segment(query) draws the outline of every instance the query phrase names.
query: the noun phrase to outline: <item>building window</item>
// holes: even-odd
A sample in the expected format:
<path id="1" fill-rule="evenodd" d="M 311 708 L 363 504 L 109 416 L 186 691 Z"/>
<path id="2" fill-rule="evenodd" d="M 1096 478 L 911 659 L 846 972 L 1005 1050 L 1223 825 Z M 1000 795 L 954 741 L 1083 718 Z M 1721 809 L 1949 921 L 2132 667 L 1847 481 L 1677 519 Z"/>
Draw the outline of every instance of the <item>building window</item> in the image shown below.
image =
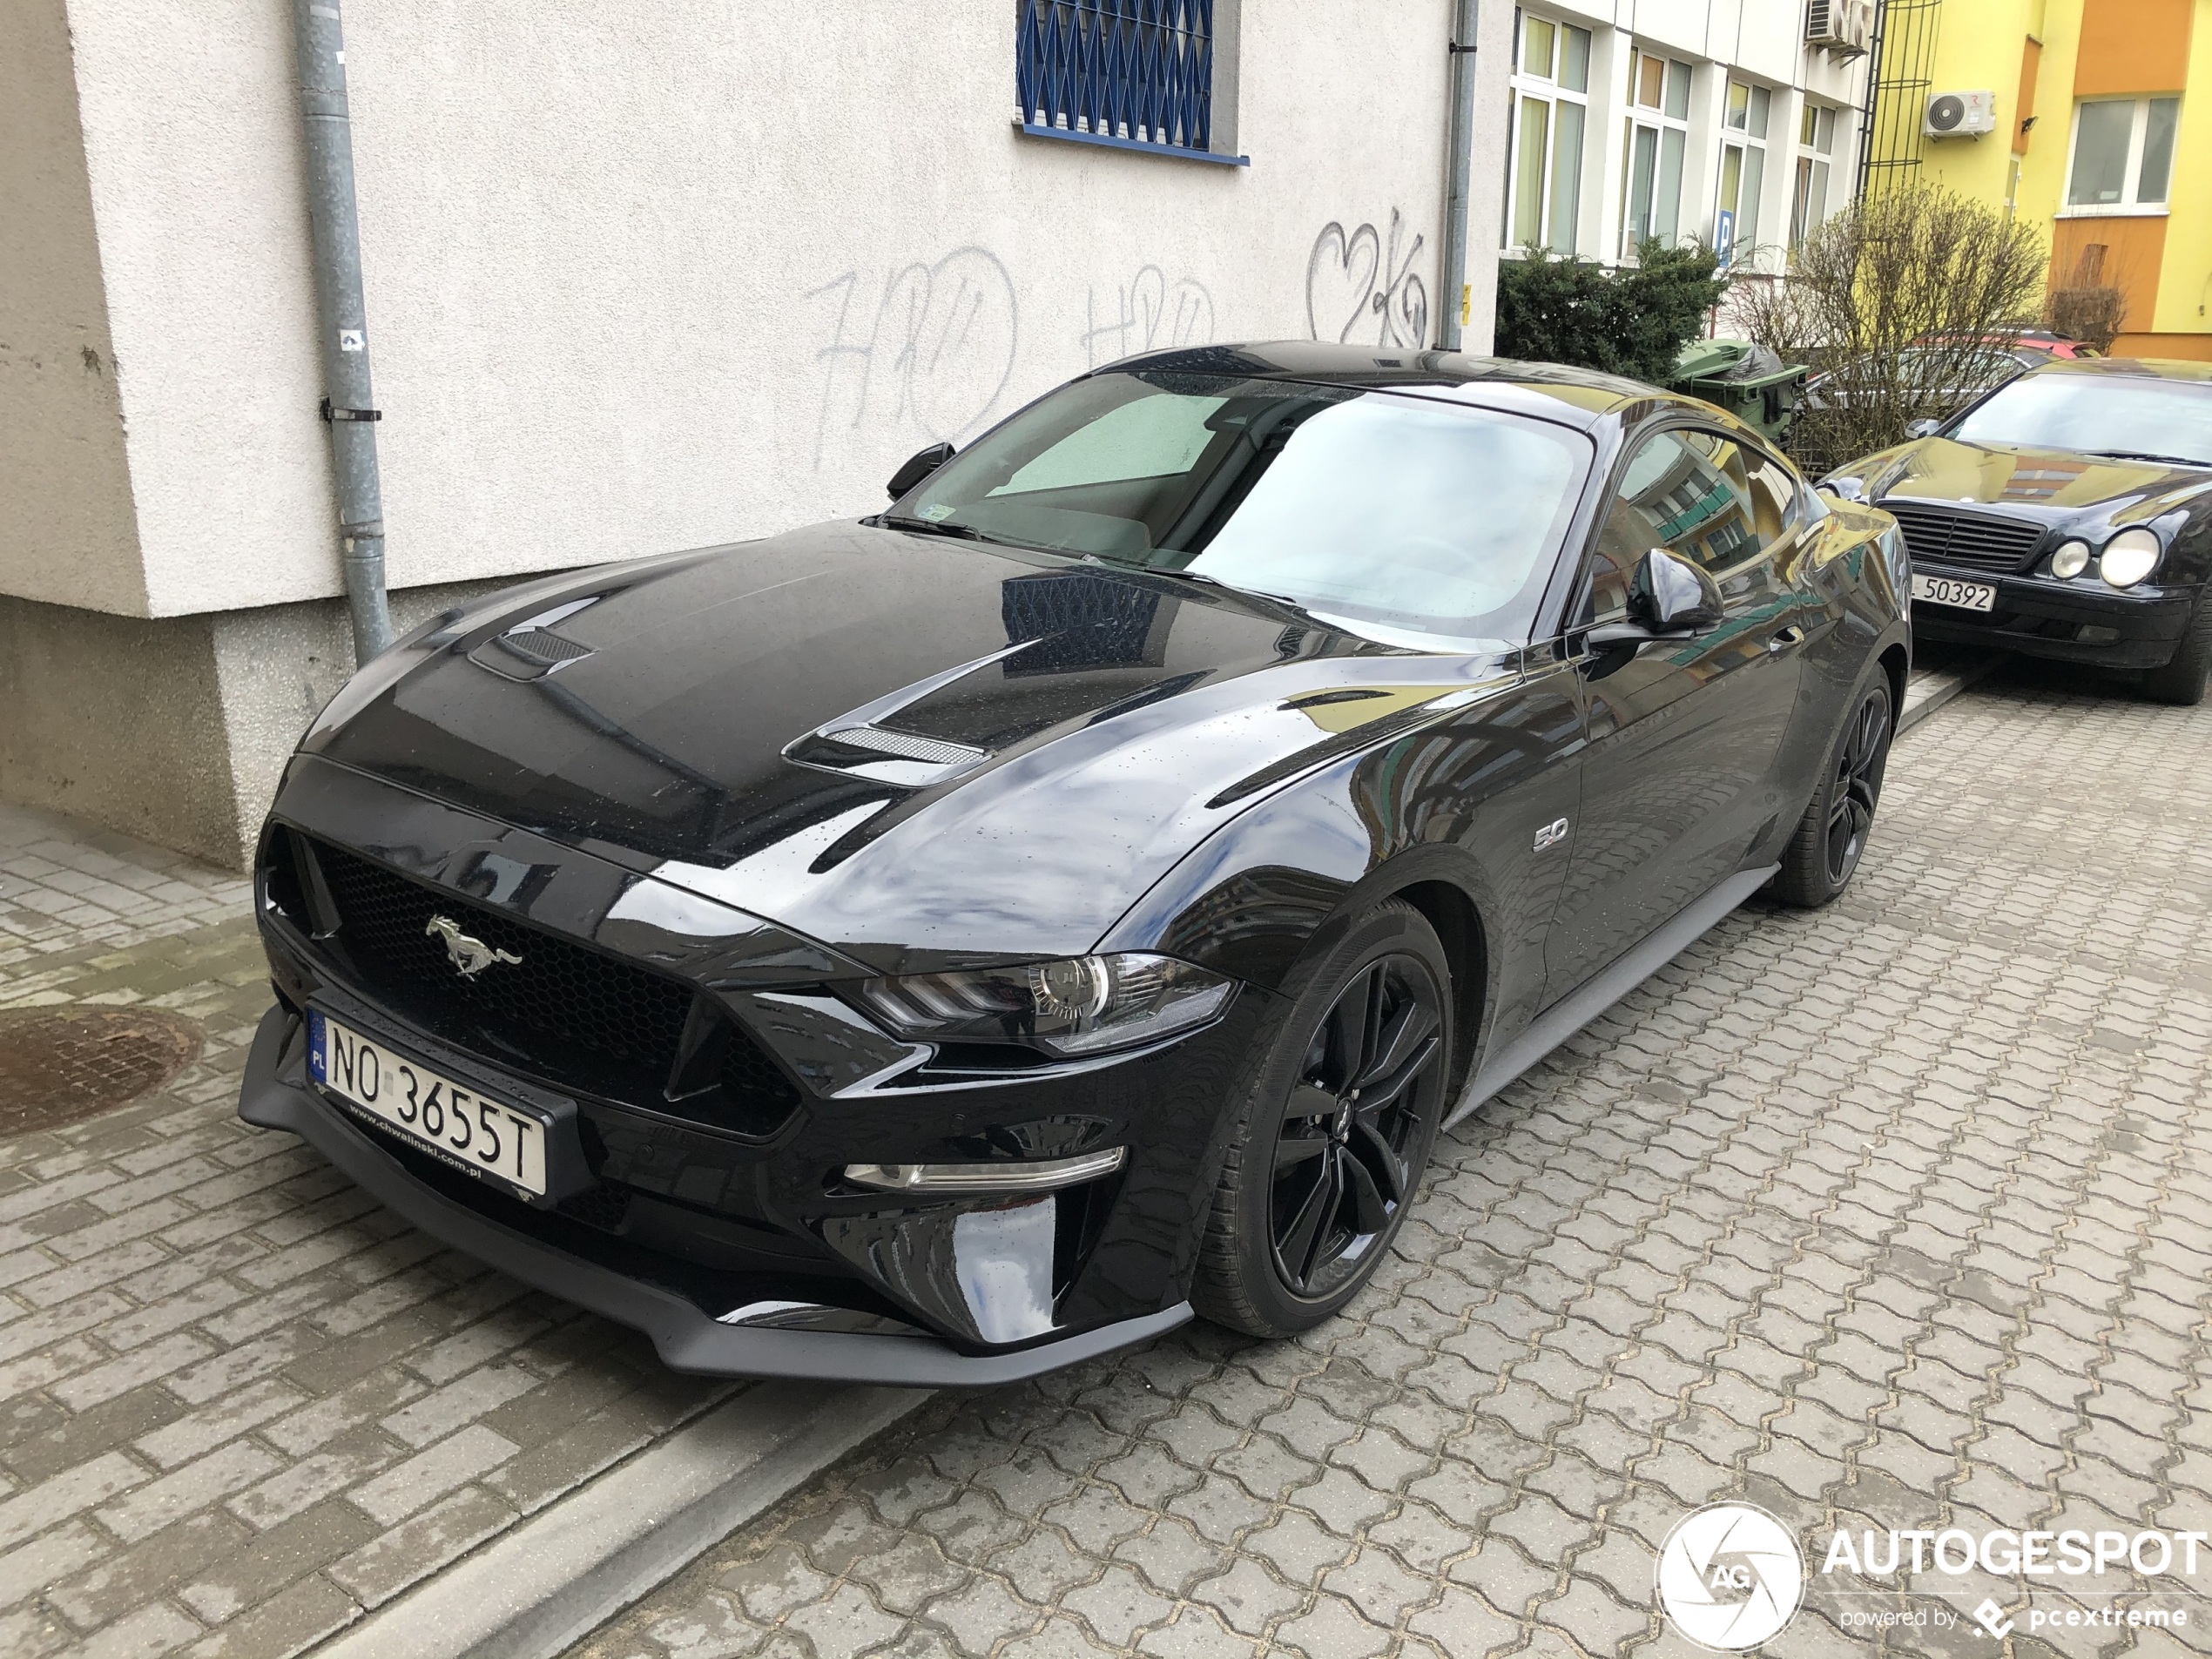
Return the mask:
<path id="1" fill-rule="evenodd" d="M 1576 252 L 1591 42 L 1589 30 L 1527 13 L 1520 16 L 1513 75 L 1514 134 L 1509 151 L 1507 225 L 1509 247 L 1538 246 L 1569 255 Z"/>
<path id="2" fill-rule="evenodd" d="M 1687 63 L 1658 57 L 1638 50 L 1633 54 L 1629 90 L 1630 113 L 1625 120 L 1622 256 L 1626 260 L 1648 236 L 1672 246 L 1679 233 L 1681 185 L 1687 140 L 1691 66 Z"/>
<path id="3" fill-rule="evenodd" d="M 2087 101 L 2077 105 L 2067 200 L 2069 210 L 2085 212 L 2162 206 L 2167 203 L 2180 99 L 2174 98 Z"/>
<path id="4" fill-rule="evenodd" d="M 1793 251 L 1826 219 L 1837 112 L 1833 107 L 1812 105 L 1809 100 L 1802 109 L 1791 211 L 1790 245 Z"/>
<path id="5" fill-rule="evenodd" d="M 1239 164 L 1247 158 L 1215 151 L 1218 133 L 1215 100 L 1217 59 L 1226 57 L 1233 43 L 1217 37 L 1217 11 L 1232 32 L 1237 0 L 1019 0 L 1017 86 L 1020 124 L 1030 134 Z"/>
<path id="6" fill-rule="evenodd" d="M 1770 90 L 1733 80 L 1727 84 L 1714 242 L 1725 264 L 1734 264 L 1740 253 L 1747 263 L 1756 250 L 1771 100 Z"/>

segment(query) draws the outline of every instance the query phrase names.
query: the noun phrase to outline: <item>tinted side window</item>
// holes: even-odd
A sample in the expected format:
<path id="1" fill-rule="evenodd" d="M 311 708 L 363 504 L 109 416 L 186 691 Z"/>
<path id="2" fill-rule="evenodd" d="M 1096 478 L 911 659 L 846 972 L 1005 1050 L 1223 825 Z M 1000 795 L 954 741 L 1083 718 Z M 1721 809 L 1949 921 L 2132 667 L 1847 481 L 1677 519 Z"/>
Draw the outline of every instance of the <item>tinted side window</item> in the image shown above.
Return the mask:
<path id="1" fill-rule="evenodd" d="M 1588 621 L 1602 624 L 1624 616 L 1627 588 L 1635 566 L 1648 549 L 1662 547 L 1721 578 L 1757 556 L 1771 532 L 1763 536 L 1755 518 L 1751 487 L 1743 450 L 1733 442 L 1701 430 L 1656 434 L 1638 448 L 1622 475 L 1599 533 L 1592 567 Z"/>
<path id="2" fill-rule="evenodd" d="M 1755 532 L 1762 543 L 1770 543 L 1796 529 L 1804 518 L 1803 499 L 1797 479 L 1783 464 L 1760 451 L 1748 450 Z"/>

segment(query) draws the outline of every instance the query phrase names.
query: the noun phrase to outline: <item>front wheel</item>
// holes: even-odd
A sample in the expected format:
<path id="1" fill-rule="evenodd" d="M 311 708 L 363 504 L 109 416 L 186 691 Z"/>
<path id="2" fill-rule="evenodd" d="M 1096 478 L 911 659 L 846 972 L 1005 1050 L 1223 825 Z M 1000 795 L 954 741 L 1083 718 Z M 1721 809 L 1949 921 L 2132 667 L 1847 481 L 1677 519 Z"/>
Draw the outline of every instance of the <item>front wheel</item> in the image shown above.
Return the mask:
<path id="1" fill-rule="evenodd" d="M 2179 706 L 2194 706 L 2201 704 L 2206 694 L 2209 677 L 2212 677 L 2212 586 L 2208 588 L 2196 603 L 2175 652 L 2166 665 L 2143 672 L 2140 682 L 2145 693 L 2154 700 Z"/>
<path id="2" fill-rule="evenodd" d="M 1886 674 L 1878 670 L 1873 682 L 1861 691 L 1838 738 L 1822 779 L 1786 849 L 1771 891 L 1783 903 L 1811 909 L 1831 903 L 1848 886 L 1862 859 L 1879 799 L 1893 728 L 1891 695 Z"/>
<path id="3" fill-rule="evenodd" d="M 1408 1209 L 1447 1104 L 1453 1036 L 1448 961 L 1433 928 L 1411 906 L 1392 900 L 1361 917 L 1321 959 L 1269 1031 L 1217 1186 L 1191 1300 L 1212 1321 L 1255 1336 L 1280 1337 L 1312 1328 L 1345 1307 L 1373 1274 Z"/>

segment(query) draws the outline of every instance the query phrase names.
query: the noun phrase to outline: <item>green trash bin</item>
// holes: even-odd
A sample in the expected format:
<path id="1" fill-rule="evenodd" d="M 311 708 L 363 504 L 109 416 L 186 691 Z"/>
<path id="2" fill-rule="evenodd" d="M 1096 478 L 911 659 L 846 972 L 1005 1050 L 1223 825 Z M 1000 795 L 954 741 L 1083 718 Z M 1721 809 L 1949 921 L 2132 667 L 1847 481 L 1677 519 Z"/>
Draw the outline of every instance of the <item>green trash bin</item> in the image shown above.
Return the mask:
<path id="1" fill-rule="evenodd" d="M 1809 365 L 1784 366 L 1772 352 L 1747 341 L 1714 339 L 1694 341 L 1679 354 L 1671 388 L 1712 402 L 1761 430 L 1776 443 L 1781 443 L 1795 417 L 1809 372 Z"/>

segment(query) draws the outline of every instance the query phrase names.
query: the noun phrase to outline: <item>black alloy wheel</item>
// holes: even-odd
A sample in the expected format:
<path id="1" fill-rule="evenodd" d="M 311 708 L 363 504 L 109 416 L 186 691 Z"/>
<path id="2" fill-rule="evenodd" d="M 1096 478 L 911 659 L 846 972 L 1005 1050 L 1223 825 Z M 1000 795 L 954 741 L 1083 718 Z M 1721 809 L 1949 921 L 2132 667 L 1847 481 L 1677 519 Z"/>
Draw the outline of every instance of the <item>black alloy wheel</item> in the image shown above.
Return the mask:
<path id="1" fill-rule="evenodd" d="M 1433 927 L 1413 907 L 1391 900 L 1358 918 L 1303 972 L 1295 992 L 1269 1022 L 1224 1160 L 1190 1298 L 1214 1322 L 1258 1336 L 1282 1336 L 1313 1327 L 1348 1304 L 1374 1271 L 1413 1203 L 1437 1129 L 1447 1109 L 1455 1041 L 1449 964 Z"/>
<path id="2" fill-rule="evenodd" d="M 1420 1142 L 1428 1083 L 1442 1062 L 1440 992 L 1419 959 L 1396 954 L 1372 962 L 1344 989 L 1312 1036 L 1300 1078 L 1290 1091 L 1275 1146 L 1271 1183 L 1269 1232 L 1274 1265 L 1290 1293 L 1305 1299 L 1325 1298 L 1354 1275 L 1408 1200 L 1418 1172 L 1407 1164 L 1411 1150 Z"/>
<path id="3" fill-rule="evenodd" d="M 1890 740 L 1889 698 L 1885 689 L 1867 695 L 1847 725 L 1828 792 L 1830 805 L 1824 840 L 1825 872 L 1829 883 L 1838 890 L 1849 881 L 1863 854 L 1880 793 Z"/>
<path id="4" fill-rule="evenodd" d="M 1886 675 L 1878 668 L 1872 683 L 1862 688 L 1839 735 L 1824 778 L 1786 849 L 1772 890 L 1784 902 L 1801 907 L 1817 907 L 1831 901 L 1848 886 L 1864 857 L 1879 800 L 1893 729 L 1891 694 Z"/>

